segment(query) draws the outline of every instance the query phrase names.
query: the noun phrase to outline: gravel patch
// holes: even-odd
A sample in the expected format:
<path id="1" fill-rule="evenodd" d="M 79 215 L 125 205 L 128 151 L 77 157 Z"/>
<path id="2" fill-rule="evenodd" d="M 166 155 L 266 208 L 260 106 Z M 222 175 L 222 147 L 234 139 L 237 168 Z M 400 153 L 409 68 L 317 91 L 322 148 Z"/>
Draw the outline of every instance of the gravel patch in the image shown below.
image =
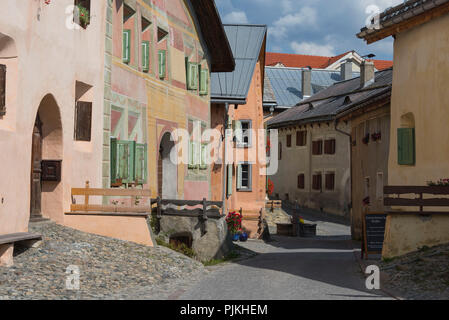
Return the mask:
<path id="1" fill-rule="evenodd" d="M 381 262 L 380 265 L 381 270 L 386 276 L 385 284 L 389 290 L 406 299 L 417 300 L 445 300 L 449 299 L 449 244 L 429 248 L 425 247 L 418 251 L 390 260 Z"/>
<path id="2" fill-rule="evenodd" d="M 208 272 L 201 263 L 169 249 L 160 246 L 153 248 L 130 242 L 85 233 L 50 222 L 44 223 L 30 224 L 30 232 L 35 232 L 43 235 L 43 244 L 38 248 L 15 250 L 14 266 L 10 268 L 0 267 L 0 300 L 20 299 L 167 299 L 175 292 L 187 286 L 204 274 Z M 80 271 L 80 290 L 66 290 L 67 268 L 70 266 L 78 266 Z"/>

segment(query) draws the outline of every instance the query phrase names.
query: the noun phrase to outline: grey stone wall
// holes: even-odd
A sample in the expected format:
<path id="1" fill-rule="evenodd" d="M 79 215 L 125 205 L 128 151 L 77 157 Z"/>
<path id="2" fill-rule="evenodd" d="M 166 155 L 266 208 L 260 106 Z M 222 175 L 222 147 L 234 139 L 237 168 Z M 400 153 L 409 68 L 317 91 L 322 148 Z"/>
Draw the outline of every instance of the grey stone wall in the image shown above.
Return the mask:
<path id="1" fill-rule="evenodd" d="M 228 231 L 226 222 L 224 217 L 220 218 L 209 218 L 206 222 L 206 228 L 204 229 L 202 218 L 194 217 L 172 216 L 167 216 L 163 215 L 160 221 L 160 232 L 158 236 L 165 238 L 164 241 L 168 243 L 171 237 L 175 237 L 179 235 L 183 236 L 188 234 L 192 236 L 192 248 L 195 252 L 199 260 L 206 261 L 213 259 L 220 259 L 226 256 L 233 248 L 231 236 Z"/>

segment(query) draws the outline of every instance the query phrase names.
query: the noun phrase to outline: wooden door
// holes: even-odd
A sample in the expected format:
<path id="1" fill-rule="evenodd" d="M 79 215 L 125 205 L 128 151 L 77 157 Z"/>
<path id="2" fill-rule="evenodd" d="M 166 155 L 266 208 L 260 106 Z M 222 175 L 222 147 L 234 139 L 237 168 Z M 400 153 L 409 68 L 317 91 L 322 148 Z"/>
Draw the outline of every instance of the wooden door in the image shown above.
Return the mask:
<path id="1" fill-rule="evenodd" d="M 38 114 L 33 131 L 32 144 L 32 153 L 31 176 L 31 194 L 30 213 L 31 217 L 41 217 L 41 201 L 42 185 L 41 180 L 42 170 L 41 166 L 42 156 L 42 124 Z"/>

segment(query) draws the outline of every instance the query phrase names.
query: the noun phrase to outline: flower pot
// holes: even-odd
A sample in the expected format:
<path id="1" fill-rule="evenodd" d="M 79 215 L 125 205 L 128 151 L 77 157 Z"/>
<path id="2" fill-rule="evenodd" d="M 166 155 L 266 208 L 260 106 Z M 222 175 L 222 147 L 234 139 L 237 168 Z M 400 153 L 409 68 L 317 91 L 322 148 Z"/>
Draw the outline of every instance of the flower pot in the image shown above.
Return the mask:
<path id="1" fill-rule="evenodd" d="M 248 235 L 245 231 L 244 233 L 240 234 L 239 240 L 243 242 L 247 241 L 248 239 Z"/>
<path id="2" fill-rule="evenodd" d="M 240 237 L 240 235 L 238 234 L 234 234 L 232 240 L 235 241 L 239 241 Z"/>

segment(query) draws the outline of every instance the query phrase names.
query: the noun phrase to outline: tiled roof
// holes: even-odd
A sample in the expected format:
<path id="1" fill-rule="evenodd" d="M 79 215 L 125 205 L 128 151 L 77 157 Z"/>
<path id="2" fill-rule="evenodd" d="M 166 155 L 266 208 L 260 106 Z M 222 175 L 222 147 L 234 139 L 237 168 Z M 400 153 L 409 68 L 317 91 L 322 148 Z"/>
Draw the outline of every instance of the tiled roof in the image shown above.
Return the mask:
<path id="1" fill-rule="evenodd" d="M 306 100 L 302 101 L 299 105 L 284 112 L 269 120 L 267 123 L 270 128 L 277 128 L 291 125 L 321 121 L 331 121 L 339 114 L 357 106 L 369 100 L 391 92 L 392 78 L 392 68 L 386 70 L 380 71 L 375 74 L 375 82 L 363 90 L 360 90 L 360 77 L 337 83 Z"/>
<path id="2" fill-rule="evenodd" d="M 400 30 L 395 27 L 401 23 L 412 19 L 420 15 L 424 14 L 433 10 L 432 17 L 434 18 L 438 16 L 438 12 L 435 12 L 435 9 L 441 9 L 439 15 L 449 13 L 449 0 L 407 0 L 396 6 L 388 8 L 380 14 L 379 20 L 380 28 L 373 28 L 363 27 L 357 36 L 366 40 L 370 43 L 384 38 L 397 33 Z M 419 23 L 423 23 L 429 20 L 425 19 Z M 406 28 L 402 28 L 402 32 L 408 29 Z M 373 17 L 371 23 L 375 22 Z"/>
<path id="3" fill-rule="evenodd" d="M 316 69 L 322 69 L 326 68 L 334 63 L 348 54 L 353 51 L 348 51 L 348 52 L 332 57 L 319 56 L 305 55 L 294 54 L 276 53 L 267 52 L 266 57 L 266 66 L 274 66 L 281 62 L 285 67 L 298 68 L 304 68 L 309 66 Z M 394 62 L 385 60 L 369 60 L 374 62 L 376 69 L 380 71 L 392 67 Z"/>
<path id="4" fill-rule="evenodd" d="M 292 107 L 294 106 L 303 100 L 302 85 L 302 73 L 305 68 L 265 67 L 265 72 L 274 93 L 278 107 Z M 339 71 L 326 70 L 320 69 L 312 69 L 311 81 L 312 83 L 312 93 L 315 94 L 341 80 L 341 75 Z M 359 73 L 353 73 L 353 77 L 359 77 Z M 270 98 L 268 97 L 264 97 L 264 102 Z"/>
<path id="5" fill-rule="evenodd" d="M 267 28 L 265 25 L 224 25 L 225 31 L 232 49 L 236 64 L 234 72 L 211 73 L 211 97 L 212 101 L 224 101 L 239 103 L 245 103 L 257 61 L 259 57 L 266 34 Z"/>

